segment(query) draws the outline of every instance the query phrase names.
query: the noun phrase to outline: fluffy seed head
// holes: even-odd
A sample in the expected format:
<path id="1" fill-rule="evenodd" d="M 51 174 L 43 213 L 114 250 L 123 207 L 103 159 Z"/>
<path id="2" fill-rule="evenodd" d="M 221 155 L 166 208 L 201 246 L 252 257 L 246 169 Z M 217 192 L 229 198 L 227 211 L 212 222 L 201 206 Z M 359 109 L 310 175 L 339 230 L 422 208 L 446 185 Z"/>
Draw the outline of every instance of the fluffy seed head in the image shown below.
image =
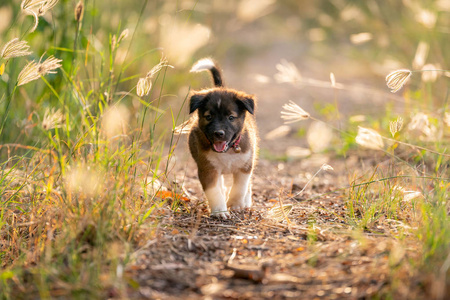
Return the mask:
<path id="1" fill-rule="evenodd" d="M 50 130 L 54 128 L 58 128 L 62 127 L 63 124 L 65 119 L 63 114 L 60 109 L 56 110 L 52 109 L 51 110 L 47 108 L 45 112 L 44 117 L 42 122 L 42 126 L 44 130 Z"/>
<path id="2" fill-rule="evenodd" d="M 333 171 L 334 169 L 333 167 L 327 164 L 323 164 L 321 167 L 322 170 L 327 171 Z"/>
<path id="3" fill-rule="evenodd" d="M 281 111 L 281 118 L 285 120 L 285 124 L 297 122 L 299 121 L 308 119 L 311 115 L 305 111 L 300 107 L 292 101 L 289 101 L 289 103 L 282 106 L 283 110 L 285 111 Z"/>
<path id="4" fill-rule="evenodd" d="M 20 73 L 18 77 L 18 86 L 20 86 L 37 79 L 48 74 L 52 74 L 56 73 L 56 69 L 61 67 L 62 59 L 58 59 L 53 56 L 49 56 L 43 63 L 39 62 L 37 63 L 34 61 L 29 62 Z"/>
<path id="5" fill-rule="evenodd" d="M 152 68 L 147 74 L 146 77 L 149 78 L 153 78 L 159 71 L 165 67 L 174 68 L 173 66 L 168 64 L 168 60 L 164 57 L 162 57 L 159 63 Z"/>
<path id="6" fill-rule="evenodd" d="M 6 43 L 2 50 L 0 54 L 0 59 L 8 59 L 16 57 L 24 56 L 28 55 L 32 53 L 33 52 L 29 51 L 30 46 L 28 45 L 26 41 L 21 41 L 17 38 L 15 38 L 10 41 Z"/>
<path id="7" fill-rule="evenodd" d="M 58 2 L 60 0 L 48 0 L 44 2 L 40 5 L 40 6 L 37 11 L 38 16 L 42 16 L 43 15 L 48 11 L 52 9 Z"/>
<path id="8" fill-rule="evenodd" d="M 20 86 L 32 81 L 36 80 L 40 78 L 39 69 L 39 64 L 34 61 L 31 61 L 25 66 L 19 74 L 18 77 L 18 86 Z"/>
<path id="9" fill-rule="evenodd" d="M 151 79 L 146 77 L 144 78 L 140 78 L 138 82 L 136 87 L 136 91 L 138 96 L 141 97 L 148 95 L 150 91 L 152 86 L 152 81 L 150 80 Z"/>
<path id="10" fill-rule="evenodd" d="M 393 137 L 395 137 L 395 134 L 401 130 L 403 126 L 403 119 L 399 116 L 395 121 L 391 121 L 390 124 L 390 131 Z"/>
<path id="11" fill-rule="evenodd" d="M 291 204 L 285 204 L 280 207 L 278 205 L 269 210 L 268 215 L 268 217 L 276 221 L 280 222 L 286 219 L 288 215 L 292 210 L 293 209 L 293 205 Z"/>
<path id="12" fill-rule="evenodd" d="M 435 133 L 436 129 L 432 124 L 431 126 L 428 115 L 425 114 L 421 112 L 413 116 L 410 123 L 408 125 L 408 130 L 412 132 L 423 134 L 428 137 L 432 137 L 433 133 Z"/>
<path id="13" fill-rule="evenodd" d="M 401 70 L 397 70 L 390 73 L 386 76 L 386 82 L 388 87 L 390 88 L 392 93 L 394 93 L 401 89 L 406 82 L 410 77 L 412 73 L 410 70 L 406 69 L 399 69 Z"/>
<path id="14" fill-rule="evenodd" d="M 278 73 L 274 76 L 276 81 L 280 83 L 287 82 L 291 83 L 295 83 L 301 81 L 302 77 L 299 71 L 295 65 L 291 62 L 289 62 L 283 59 L 280 63 L 276 65 L 276 69 L 278 70 Z"/>
<path id="15" fill-rule="evenodd" d="M 383 140 L 380 134 L 375 131 L 374 130 L 362 127 L 359 126 L 358 131 L 358 133 L 355 139 L 355 142 L 361 146 L 367 148 L 377 150 L 382 150 L 384 146 Z"/>
<path id="16" fill-rule="evenodd" d="M 24 11 L 43 5 L 48 0 L 23 0 L 21 3 L 21 10 Z"/>
<path id="17" fill-rule="evenodd" d="M 43 16 L 47 11 L 51 9 L 57 4 L 59 0 L 23 0 L 21 4 L 21 9 L 24 14 L 28 15 L 32 15 L 34 18 L 34 24 L 30 31 L 31 32 L 35 31 L 38 25 L 39 20 L 39 16 Z"/>

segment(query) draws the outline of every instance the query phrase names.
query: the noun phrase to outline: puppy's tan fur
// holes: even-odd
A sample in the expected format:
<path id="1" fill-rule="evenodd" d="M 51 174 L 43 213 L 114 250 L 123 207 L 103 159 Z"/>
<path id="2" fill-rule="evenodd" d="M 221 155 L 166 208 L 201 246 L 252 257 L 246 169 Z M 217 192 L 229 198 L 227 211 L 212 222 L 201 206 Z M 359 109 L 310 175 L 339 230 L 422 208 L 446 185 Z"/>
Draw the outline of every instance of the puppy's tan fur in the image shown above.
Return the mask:
<path id="1" fill-rule="evenodd" d="M 253 113 L 255 108 L 255 97 L 242 92 L 222 87 L 221 71 L 209 60 L 209 67 L 201 69 L 211 71 L 216 87 L 211 89 L 207 89 L 193 93 L 190 100 L 190 112 L 197 114 L 189 134 L 189 149 L 198 167 L 198 175 L 210 207 L 212 214 L 226 219 L 230 217 L 228 209 L 242 209 L 251 207 L 252 201 L 252 191 L 251 178 L 256 161 L 258 148 L 257 128 Z M 223 179 L 223 174 L 233 174 L 233 183 L 230 193 L 226 195 Z"/>

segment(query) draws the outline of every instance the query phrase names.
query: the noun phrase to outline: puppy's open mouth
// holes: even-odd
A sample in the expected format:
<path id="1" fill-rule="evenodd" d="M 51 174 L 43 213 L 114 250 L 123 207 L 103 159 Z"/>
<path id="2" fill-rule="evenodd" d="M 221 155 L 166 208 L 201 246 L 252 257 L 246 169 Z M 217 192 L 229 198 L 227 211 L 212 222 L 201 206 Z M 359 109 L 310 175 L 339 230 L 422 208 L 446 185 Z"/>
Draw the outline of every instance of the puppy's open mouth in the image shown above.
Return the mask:
<path id="1" fill-rule="evenodd" d="M 223 152 L 227 151 L 229 147 L 228 146 L 228 142 L 226 141 L 218 141 L 213 143 L 213 149 L 217 152 Z"/>

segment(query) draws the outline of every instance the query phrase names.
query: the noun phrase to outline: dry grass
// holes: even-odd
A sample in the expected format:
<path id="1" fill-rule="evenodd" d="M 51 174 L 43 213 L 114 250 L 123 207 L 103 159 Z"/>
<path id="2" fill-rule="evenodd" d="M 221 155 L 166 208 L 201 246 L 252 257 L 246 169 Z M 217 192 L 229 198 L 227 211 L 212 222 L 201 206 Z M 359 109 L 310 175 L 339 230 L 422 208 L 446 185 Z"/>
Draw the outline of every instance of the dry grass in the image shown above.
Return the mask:
<path id="1" fill-rule="evenodd" d="M 351 298 L 446 299 L 450 293 L 450 217 L 448 70 L 436 70 L 450 61 L 445 47 L 448 6 L 438 1 L 425 10 L 417 0 L 381 5 L 374 2 L 322 1 L 302 5 L 287 1 L 243 1 L 219 8 L 206 1 L 131 2 L 122 7 L 122 3 L 62 2 L 53 0 L 10 2 L 0 8 L 0 116 L 0 298 L 199 298 Z M 261 104 L 277 101 L 274 105 L 288 123 L 305 122 L 263 131 L 261 158 L 254 179 L 254 207 L 250 212 L 234 213 L 232 220 L 211 219 L 191 161 L 182 161 L 184 137 L 171 134 L 183 120 L 183 108 L 191 86 L 199 87 L 202 76 L 189 77 L 188 67 L 195 55 L 203 56 L 215 53 L 236 73 L 247 57 L 260 59 L 258 68 L 271 70 L 257 77 L 268 93 L 257 94 Z M 259 55 L 267 46 L 268 35 L 292 41 L 302 36 L 309 60 L 301 67 L 287 59 L 276 58 L 272 67 Z M 304 106 L 309 101 L 292 95 L 309 95 L 311 89 L 330 92 L 327 106 Z M 339 101 L 355 93 L 364 104 L 366 116 L 350 117 L 352 103 Z M 384 115 L 373 115 L 367 96 L 383 100 Z M 283 122 L 275 111 L 261 126 Z M 374 86 L 393 70 L 386 80 L 394 95 L 384 86 Z M 307 145 L 302 145 L 302 126 L 307 126 Z M 357 84 L 357 76 L 368 78 L 364 87 Z M 342 61 L 350 62 L 347 72 L 341 72 Z M 284 148 L 281 155 L 272 153 L 272 147 Z M 401 109 L 386 100 L 401 102 Z M 335 61 L 336 70 L 327 69 Z M 364 72 L 355 75 L 353 68 Z"/>

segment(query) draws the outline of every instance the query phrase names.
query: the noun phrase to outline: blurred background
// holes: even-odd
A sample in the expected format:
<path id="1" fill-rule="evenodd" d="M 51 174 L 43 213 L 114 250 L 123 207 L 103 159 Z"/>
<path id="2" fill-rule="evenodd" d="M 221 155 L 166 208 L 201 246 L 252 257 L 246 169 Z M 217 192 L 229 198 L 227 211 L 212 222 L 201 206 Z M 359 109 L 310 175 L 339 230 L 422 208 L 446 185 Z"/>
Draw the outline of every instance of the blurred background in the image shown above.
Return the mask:
<path id="1" fill-rule="evenodd" d="M 448 95 L 448 81 L 443 72 L 414 73 L 406 88 L 393 95 L 385 85 L 385 76 L 391 71 L 402 68 L 414 70 L 448 68 L 450 39 L 450 2 L 443 0 L 430 1 L 410 0 L 357 1 L 351 0 L 314 1 L 272 0 L 238 0 L 190 1 L 186 0 L 142 1 L 81 1 L 84 6 L 82 22 L 75 21 L 74 10 L 78 2 L 62 0 L 49 12 L 40 18 L 37 29 L 26 38 L 34 52 L 28 59 L 38 60 L 43 55 L 54 55 L 62 60 L 66 78 L 75 75 L 79 92 L 85 94 L 84 105 L 105 101 L 119 101 L 127 107 L 133 116 L 142 111 L 141 101 L 134 91 L 139 77 L 143 77 L 164 56 L 174 68 L 168 68 L 156 78 L 148 102 L 162 96 L 157 109 L 179 111 L 190 90 L 211 86 L 208 74 L 189 74 L 190 66 L 201 57 L 210 56 L 220 63 L 228 86 L 255 94 L 259 101 L 258 117 L 262 136 L 283 124 L 278 114 L 281 106 L 291 99 L 307 111 L 338 126 L 345 126 L 349 119 L 359 123 L 369 122 L 372 128 L 386 127 L 389 118 L 420 111 L 433 114 L 444 113 Z M 32 126 L 34 118 L 43 118 L 44 108 L 58 107 L 56 97 L 49 93 L 45 84 L 22 87 L 11 105 L 11 114 L 2 138 L 3 142 L 16 142 L 20 138 L 37 142 L 39 135 Z M 33 23 L 33 17 L 21 13 L 17 1 L 5 0 L 0 6 L 0 41 L 2 45 L 15 36 L 26 34 Z M 15 78 L 25 63 L 23 59 L 9 62 L 0 82 L 1 90 L 12 91 Z M 57 89 L 68 89 L 67 82 L 59 75 L 49 75 L 49 82 Z M 118 38 L 126 28 L 128 33 L 115 51 L 110 51 L 112 37 Z M 296 125 L 291 134 L 305 136 L 310 121 Z M 277 144 L 286 149 L 285 143 L 266 142 L 263 138 L 263 145 L 277 151 Z M 183 109 L 178 124 L 186 118 L 186 109 Z M 384 124 L 376 117 L 381 114 L 387 118 Z M 112 91 L 107 80 L 118 83 Z M 76 101 L 76 96 L 72 95 L 66 102 Z M 332 86 L 329 75 L 334 77 L 336 83 Z M 171 128 L 172 119 L 164 121 Z M 3 98 L 2 111 L 6 110 Z"/>

